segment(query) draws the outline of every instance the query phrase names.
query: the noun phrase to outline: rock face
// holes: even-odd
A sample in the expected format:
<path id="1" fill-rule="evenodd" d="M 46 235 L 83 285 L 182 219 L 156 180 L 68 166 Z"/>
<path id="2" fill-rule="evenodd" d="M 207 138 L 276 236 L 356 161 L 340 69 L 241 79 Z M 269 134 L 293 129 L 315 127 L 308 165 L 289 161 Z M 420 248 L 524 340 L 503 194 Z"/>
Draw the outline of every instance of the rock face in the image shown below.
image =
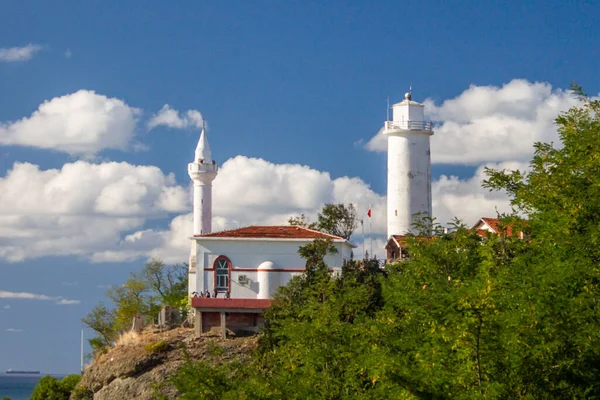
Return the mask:
<path id="1" fill-rule="evenodd" d="M 207 333 L 199 338 L 194 338 L 193 329 L 178 328 L 163 332 L 147 330 L 139 334 L 126 334 L 117 344 L 106 353 L 96 358 L 92 364 L 87 367 L 82 378 L 71 399 L 117 400 L 130 399 L 154 399 L 159 393 L 168 398 L 176 398 L 178 394 L 175 388 L 169 384 L 168 377 L 176 371 L 188 358 L 193 361 L 201 360 L 218 363 L 226 362 L 235 359 L 245 360 L 256 346 L 257 337 L 235 338 L 221 340 L 217 334 Z"/>

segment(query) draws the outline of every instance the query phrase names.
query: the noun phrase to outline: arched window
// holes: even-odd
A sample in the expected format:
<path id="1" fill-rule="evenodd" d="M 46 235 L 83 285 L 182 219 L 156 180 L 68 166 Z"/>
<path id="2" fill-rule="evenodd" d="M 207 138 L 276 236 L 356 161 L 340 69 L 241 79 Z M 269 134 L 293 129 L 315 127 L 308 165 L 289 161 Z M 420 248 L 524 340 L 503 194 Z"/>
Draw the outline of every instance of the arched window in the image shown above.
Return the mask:
<path id="1" fill-rule="evenodd" d="M 225 256 L 220 256 L 215 259 L 213 266 L 214 265 L 215 274 L 214 279 L 214 288 L 216 292 L 230 292 L 230 281 L 231 267 L 232 265 L 230 260 Z"/>

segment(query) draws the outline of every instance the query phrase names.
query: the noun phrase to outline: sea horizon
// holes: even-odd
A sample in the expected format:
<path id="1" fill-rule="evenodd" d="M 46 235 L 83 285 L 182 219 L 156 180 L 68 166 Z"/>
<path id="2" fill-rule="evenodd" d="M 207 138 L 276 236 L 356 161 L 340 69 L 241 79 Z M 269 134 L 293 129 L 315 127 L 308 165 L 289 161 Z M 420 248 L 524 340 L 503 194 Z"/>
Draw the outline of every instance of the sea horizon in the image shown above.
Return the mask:
<path id="1" fill-rule="evenodd" d="M 6 397 L 10 398 L 10 400 L 28 400 L 33 392 L 34 389 L 40 379 L 45 376 L 49 375 L 53 377 L 61 379 L 70 374 L 64 374 L 46 373 L 42 372 L 39 374 L 8 374 L 5 372 L 0 372 L 0 399 Z"/>

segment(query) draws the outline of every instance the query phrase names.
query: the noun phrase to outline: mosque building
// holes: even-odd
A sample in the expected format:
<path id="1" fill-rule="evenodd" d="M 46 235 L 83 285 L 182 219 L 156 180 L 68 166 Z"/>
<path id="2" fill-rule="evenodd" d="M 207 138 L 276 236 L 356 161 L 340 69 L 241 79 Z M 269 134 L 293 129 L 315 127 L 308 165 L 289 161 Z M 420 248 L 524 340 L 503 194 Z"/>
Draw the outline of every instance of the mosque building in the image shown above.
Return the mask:
<path id="1" fill-rule="evenodd" d="M 325 261 L 332 272 L 340 272 L 345 261 L 350 259 L 354 245 L 344 238 L 298 226 L 252 226 L 212 233 L 212 183 L 218 173 L 218 166 L 212 158 L 206 131 L 203 127 L 193 160 L 188 166 L 188 173 L 193 182 L 193 234 L 189 262 L 189 291 L 192 296 L 192 306 L 195 310 L 195 327 L 197 335 L 214 327 L 220 327 L 224 338 L 227 329 L 236 330 L 258 330 L 263 323 L 262 313 L 270 306 L 272 298 L 278 287 L 286 284 L 294 276 L 305 271 L 305 260 L 298 255 L 298 248 L 316 239 L 330 239 L 337 250 L 336 254 L 327 256 Z M 385 121 L 384 133 L 388 141 L 387 227 L 388 243 L 388 258 L 399 259 L 401 252 L 400 244 L 396 250 L 390 250 L 395 240 L 412 231 L 414 214 L 430 218 L 432 209 L 431 188 L 431 168 L 429 139 L 433 132 L 431 123 L 424 120 L 424 105 L 412 100 L 411 93 L 407 93 L 403 101 L 392 106 L 393 114 L 391 121 Z"/>

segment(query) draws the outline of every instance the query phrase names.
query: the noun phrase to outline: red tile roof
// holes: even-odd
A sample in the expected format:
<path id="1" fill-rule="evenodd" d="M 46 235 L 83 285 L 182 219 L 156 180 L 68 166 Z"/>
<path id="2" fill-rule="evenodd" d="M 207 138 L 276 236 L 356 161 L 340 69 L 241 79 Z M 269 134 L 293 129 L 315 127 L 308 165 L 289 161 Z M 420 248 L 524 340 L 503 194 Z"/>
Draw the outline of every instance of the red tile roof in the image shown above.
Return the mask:
<path id="1" fill-rule="evenodd" d="M 498 232 L 499 226 L 499 219 L 495 218 L 488 218 L 485 217 L 481 218 L 481 220 L 491 227 L 495 232 Z"/>
<path id="2" fill-rule="evenodd" d="M 498 234 L 500 230 L 500 220 L 496 218 L 489 218 L 483 217 L 474 225 L 472 229 L 476 229 L 478 234 L 483 237 L 487 236 L 487 231 L 481 229 L 481 222 L 483 222 L 489 226 L 494 232 L 494 233 Z M 505 230 L 507 237 L 513 237 L 513 227 L 509 225 L 502 226 Z M 523 236 L 523 232 L 518 232 L 519 237 Z"/>
<path id="3" fill-rule="evenodd" d="M 262 238 L 285 239 L 321 239 L 344 240 L 342 237 L 337 236 L 306 228 L 298 226 L 250 226 L 246 227 L 201 235 L 195 235 L 195 237 L 204 237 L 208 238 L 212 237 L 235 238 Z"/>
<path id="4" fill-rule="evenodd" d="M 405 235 L 392 235 L 392 238 L 400 245 L 406 244 L 405 243 Z"/>

